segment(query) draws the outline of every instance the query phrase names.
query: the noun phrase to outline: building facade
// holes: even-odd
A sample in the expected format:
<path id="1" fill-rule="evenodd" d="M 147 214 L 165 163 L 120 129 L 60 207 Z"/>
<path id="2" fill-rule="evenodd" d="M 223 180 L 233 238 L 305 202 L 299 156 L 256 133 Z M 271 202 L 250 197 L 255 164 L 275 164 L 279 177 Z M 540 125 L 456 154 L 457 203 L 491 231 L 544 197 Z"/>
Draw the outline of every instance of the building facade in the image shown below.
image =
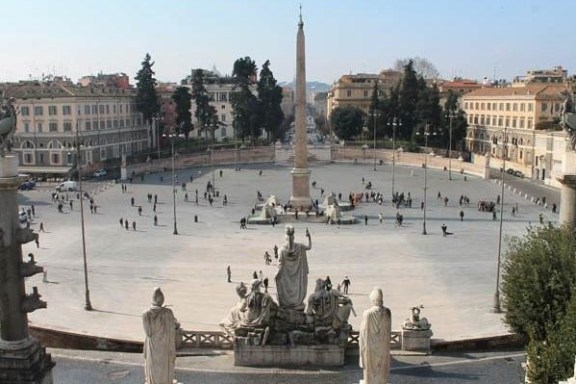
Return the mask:
<path id="1" fill-rule="evenodd" d="M 361 109 L 364 113 L 368 113 L 374 88 L 374 83 L 378 84 L 379 95 L 381 95 L 387 92 L 398 84 L 402 77 L 402 72 L 388 69 L 382 71 L 378 74 L 367 74 L 345 75 L 335 82 L 327 95 L 326 101 L 327 105 L 326 110 L 328 119 L 335 108 L 347 106 L 354 107 Z"/>
<path id="2" fill-rule="evenodd" d="M 558 137 L 564 137 L 559 125 L 566 86 L 561 84 L 530 84 L 526 86 L 484 88 L 465 94 L 461 99 L 461 108 L 465 111 L 468 121 L 468 129 L 465 141 L 467 150 L 471 152 L 502 159 L 505 153 L 511 168 L 516 168 L 534 178 L 545 180 L 549 178 L 552 170 L 558 167 L 557 162 L 562 160 L 552 155 L 557 151 L 562 151 L 565 147 L 565 140 L 558 141 Z"/>
<path id="3" fill-rule="evenodd" d="M 149 146 L 149 127 L 143 123 L 142 114 L 136 110 L 134 89 L 123 89 L 115 87 L 75 85 L 69 81 L 56 79 L 49 82 L 28 81 L 2 85 L 5 96 L 14 98 L 18 116 L 13 149 L 19 156 L 21 172 L 40 174 L 66 174 L 75 165 L 77 136 L 80 143 L 80 154 L 81 164 L 90 168 L 98 167 L 107 160 L 120 158 L 123 152 L 128 155 L 146 150 Z"/>

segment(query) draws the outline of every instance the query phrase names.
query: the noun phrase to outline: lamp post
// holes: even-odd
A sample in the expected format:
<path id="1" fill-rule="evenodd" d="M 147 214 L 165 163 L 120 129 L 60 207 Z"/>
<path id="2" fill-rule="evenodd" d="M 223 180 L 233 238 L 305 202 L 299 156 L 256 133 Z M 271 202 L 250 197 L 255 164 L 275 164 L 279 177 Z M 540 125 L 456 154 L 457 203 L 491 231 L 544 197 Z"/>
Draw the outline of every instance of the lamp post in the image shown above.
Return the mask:
<path id="1" fill-rule="evenodd" d="M 83 264 L 84 275 L 85 289 L 85 304 L 84 309 L 90 312 L 93 308 L 90 299 L 88 276 L 87 260 L 86 247 L 85 232 L 84 217 L 83 200 L 84 198 L 82 186 L 81 158 L 80 144 L 79 135 L 79 128 L 77 123 L 76 126 L 76 164 L 78 175 L 78 188 L 80 196 L 80 208 L 81 226 L 82 242 Z"/>
<path id="2" fill-rule="evenodd" d="M 449 179 L 451 182 L 452 178 L 451 166 L 452 152 L 452 122 L 454 117 L 454 112 L 450 111 L 447 116 L 449 119 L 449 148 L 448 152 L 449 162 Z"/>
<path id="3" fill-rule="evenodd" d="M 377 123 L 378 112 L 374 110 L 373 113 L 373 171 L 376 171 L 376 121 Z"/>
<path id="4" fill-rule="evenodd" d="M 507 155 L 507 128 L 505 126 L 503 136 L 503 159 L 501 171 L 501 188 L 500 211 L 499 231 L 498 248 L 497 261 L 496 282 L 496 286 L 492 311 L 495 313 L 501 313 L 500 292 L 499 286 L 500 282 L 501 251 L 502 242 L 503 220 L 504 194 L 505 189 L 504 186 L 505 164 Z"/>
<path id="5" fill-rule="evenodd" d="M 173 224 L 174 228 L 173 229 L 173 234 L 178 236 L 177 225 L 176 202 L 176 186 L 175 163 L 175 136 L 174 132 L 170 135 L 171 137 L 172 162 L 172 176 L 173 198 L 173 219 L 174 223 Z"/>
<path id="6" fill-rule="evenodd" d="M 425 142 L 424 165 L 424 194 L 423 217 L 423 227 L 422 234 L 427 235 L 426 223 L 427 203 L 427 168 L 428 146 L 428 137 L 430 134 L 429 123 L 426 123 L 424 133 Z"/>

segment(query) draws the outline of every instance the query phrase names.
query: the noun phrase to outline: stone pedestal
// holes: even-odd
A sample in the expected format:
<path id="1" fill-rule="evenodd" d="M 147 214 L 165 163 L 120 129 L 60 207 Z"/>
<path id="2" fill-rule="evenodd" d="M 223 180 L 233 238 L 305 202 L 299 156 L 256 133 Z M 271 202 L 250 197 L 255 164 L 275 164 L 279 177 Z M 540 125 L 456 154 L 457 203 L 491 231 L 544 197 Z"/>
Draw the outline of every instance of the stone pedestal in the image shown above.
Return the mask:
<path id="1" fill-rule="evenodd" d="M 562 185 L 561 189 L 560 204 L 560 213 L 559 218 L 560 224 L 564 224 L 576 227 L 576 175 L 564 175 L 563 177 L 559 177 L 558 180 Z"/>
<path id="2" fill-rule="evenodd" d="M 42 268 L 36 264 L 33 258 L 25 263 L 22 259 L 22 253 L 21 244 L 36 240 L 37 235 L 29 229 L 21 228 L 18 218 L 18 207 L 17 192 L 20 181 L 18 174 L 18 159 L 14 156 L 0 157 L 0 298 L 0 366 L 0 384 L 52 384 L 51 370 L 54 364 L 49 356 L 37 341 L 29 336 L 27 314 L 37 309 L 46 307 L 46 303 L 41 300 L 37 288 L 33 287 L 32 294 L 26 294 L 24 278 L 42 272 Z"/>
<path id="3" fill-rule="evenodd" d="M 312 201 L 310 195 L 310 170 L 302 168 L 294 168 L 291 172 L 293 180 L 293 191 L 291 196 L 290 201 L 293 207 L 299 210 L 308 208 L 312 205 Z"/>
<path id="4" fill-rule="evenodd" d="M 329 367 L 344 366 L 344 361 L 345 347 L 338 345 L 299 345 L 295 346 L 285 345 L 270 345 L 264 346 L 250 345 L 243 343 L 235 343 L 234 350 L 234 366 L 255 366 L 278 367 L 300 367 L 304 366 Z"/>
<path id="5" fill-rule="evenodd" d="M 430 341 L 433 334 L 432 330 L 412 330 L 402 329 L 402 351 L 409 351 L 430 353 Z"/>

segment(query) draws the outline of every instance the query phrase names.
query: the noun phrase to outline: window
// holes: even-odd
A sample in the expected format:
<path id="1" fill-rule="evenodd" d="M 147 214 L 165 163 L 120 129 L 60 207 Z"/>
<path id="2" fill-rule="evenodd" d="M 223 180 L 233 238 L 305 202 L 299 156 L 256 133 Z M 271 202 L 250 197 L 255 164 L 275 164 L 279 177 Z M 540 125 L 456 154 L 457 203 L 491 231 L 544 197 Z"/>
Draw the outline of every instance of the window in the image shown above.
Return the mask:
<path id="1" fill-rule="evenodd" d="M 480 124 L 483 125 L 485 124 L 485 116 L 483 115 L 481 115 L 480 120 Z"/>
<path id="2" fill-rule="evenodd" d="M 119 124 L 117 119 L 114 119 L 113 122 L 113 126 L 114 128 L 118 128 Z"/>
<path id="3" fill-rule="evenodd" d="M 532 112 L 533 110 L 533 105 L 532 103 L 528 103 L 527 108 L 528 106 L 528 112 Z"/>
<path id="4" fill-rule="evenodd" d="M 475 110 L 478 110 L 479 108 L 479 104 L 477 101 L 475 104 Z"/>
<path id="5" fill-rule="evenodd" d="M 56 132 L 58 130 L 58 126 L 57 122 L 49 122 L 49 131 L 52 132 Z"/>
<path id="6" fill-rule="evenodd" d="M 352 91 L 351 90 L 347 90 L 347 97 L 351 97 L 352 95 Z"/>
<path id="7" fill-rule="evenodd" d="M 72 123 L 70 122 L 64 122 L 63 124 L 63 128 L 64 132 L 71 132 L 72 130 Z"/>
<path id="8" fill-rule="evenodd" d="M 41 153 L 39 155 L 39 162 L 40 164 L 44 164 L 45 162 L 44 155 L 45 154 Z"/>
<path id="9" fill-rule="evenodd" d="M 123 111 L 123 106 L 121 103 L 119 106 L 119 111 L 122 115 Z"/>
<path id="10" fill-rule="evenodd" d="M 29 164 L 33 163 L 32 154 L 28 153 L 24 154 L 24 162 L 25 164 Z"/>
<path id="11" fill-rule="evenodd" d="M 223 127 L 221 129 L 221 137 L 226 137 L 226 129 L 227 128 Z"/>
<path id="12" fill-rule="evenodd" d="M 220 121 L 225 122 L 226 120 L 226 115 L 224 114 L 222 114 L 220 120 Z"/>
<path id="13" fill-rule="evenodd" d="M 506 111 L 510 111 L 510 103 L 506 103 Z"/>
<path id="14" fill-rule="evenodd" d="M 524 112 L 525 110 L 525 103 L 520 103 L 520 112 Z"/>
<path id="15" fill-rule="evenodd" d="M 27 134 L 28 133 L 30 129 L 30 125 L 29 122 L 24 122 L 24 130 Z"/>
<path id="16" fill-rule="evenodd" d="M 91 121 L 86 121 L 85 124 L 85 130 L 91 130 Z"/>
<path id="17" fill-rule="evenodd" d="M 226 108 L 225 104 L 222 104 L 221 107 L 222 111 L 223 110 Z"/>
<path id="18" fill-rule="evenodd" d="M 548 108 L 547 103 L 542 102 L 544 103 L 541 104 L 541 112 L 545 112 L 547 109 Z"/>
<path id="19" fill-rule="evenodd" d="M 110 109 L 109 105 L 107 105 L 105 106 L 106 112 L 106 114 L 109 114 L 110 113 Z"/>
<path id="20" fill-rule="evenodd" d="M 53 116 L 57 115 L 57 107 L 55 106 L 49 106 L 48 108 L 49 116 Z"/>
<path id="21" fill-rule="evenodd" d="M 512 122 L 512 128 L 516 128 L 517 126 L 517 118 L 515 117 L 513 117 Z"/>
<path id="22" fill-rule="evenodd" d="M 107 128 L 112 128 L 112 122 L 111 120 L 107 120 L 106 125 Z"/>
<path id="23" fill-rule="evenodd" d="M 54 153 L 52 154 L 51 155 L 51 163 L 54 164 L 59 164 L 60 162 L 60 158 L 59 154 Z"/>
<path id="24" fill-rule="evenodd" d="M 105 129 L 105 122 L 103 119 L 101 122 L 100 120 L 99 128 L 101 129 Z"/>
<path id="25" fill-rule="evenodd" d="M 499 111 L 503 111 L 504 109 L 504 103 L 499 103 Z"/>
<path id="26" fill-rule="evenodd" d="M 523 150 L 520 150 L 519 154 L 519 158 L 522 159 L 523 157 Z"/>
<path id="27" fill-rule="evenodd" d="M 478 115 L 474 115 L 474 121 L 473 119 L 474 123 L 474 124 L 478 124 Z"/>
<path id="28" fill-rule="evenodd" d="M 114 103 L 113 108 L 113 113 L 116 114 L 117 112 L 117 107 Z"/>
<path id="29" fill-rule="evenodd" d="M 467 110 L 468 108 L 468 102 L 465 102 L 464 105 L 464 109 Z"/>
<path id="30" fill-rule="evenodd" d="M 90 105 L 85 105 L 84 108 L 84 113 L 85 115 L 89 115 L 90 113 Z"/>
<path id="31" fill-rule="evenodd" d="M 487 103 L 487 110 L 490 111 L 491 109 L 491 103 Z"/>
<path id="32" fill-rule="evenodd" d="M 364 93 L 364 97 L 368 97 L 368 91 L 365 90 Z"/>
<path id="33" fill-rule="evenodd" d="M 513 103 L 512 109 L 513 111 L 517 111 L 518 109 L 518 105 L 517 103 Z"/>
<path id="34" fill-rule="evenodd" d="M 96 105 L 92 105 L 92 114 L 96 114 L 94 115 L 98 114 L 98 106 Z"/>
<path id="35" fill-rule="evenodd" d="M 63 115 L 71 115 L 71 106 L 67 105 L 66 105 L 62 107 L 63 113 Z"/>
<path id="36" fill-rule="evenodd" d="M 480 109 L 483 110 L 485 109 L 485 103 L 481 103 Z"/>
<path id="37" fill-rule="evenodd" d="M 104 105 L 99 105 L 99 114 L 104 114 L 105 108 L 104 110 Z"/>
<path id="38" fill-rule="evenodd" d="M 121 119 L 119 122 L 120 127 L 123 128 L 124 126 L 124 119 Z M 126 119 L 126 126 L 129 126 L 129 119 Z"/>
<path id="39" fill-rule="evenodd" d="M 37 116 L 42 116 L 43 114 L 43 107 L 41 106 L 35 106 L 34 109 L 34 115 Z"/>
<path id="40" fill-rule="evenodd" d="M 498 119 L 498 126 L 501 126 L 499 127 L 503 126 L 503 116 L 499 116 Z"/>
<path id="41" fill-rule="evenodd" d="M 28 106 L 24 106 L 20 108 L 21 117 L 22 116 L 29 116 L 30 112 L 29 108 Z"/>
<path id="42" fill-rule="evenodd" d="M 40 133 L 43 132 L 43 123 L 41 122 L 37 122 L 36 125 L 36 131 Z"/>
<path id="43" fill-rule="evenodd" d="M 525 119 L 524 118 L 520 118 L 519 123 L 519 128 L 524 128 L 525 123 Z"/>
<path id="44" fill-rule="evenodd" d="M 554 106 L 554 110 L 555 112 L 559 112 L 560 110 L 560 103 L 555 103 Z"/>
<path id="45" fill-rule="evenodd" d="M 529 117 L 527 121 L 527 129 L 532 129 L 533 123 L 533 121 L 531 117 Z"/>
<path id="46" fill-rule="evenodd" d="M 99 127 L 98 122 L 97 120 L 93 120 L 92 125 L 92 129 L 97 130 Z"/>

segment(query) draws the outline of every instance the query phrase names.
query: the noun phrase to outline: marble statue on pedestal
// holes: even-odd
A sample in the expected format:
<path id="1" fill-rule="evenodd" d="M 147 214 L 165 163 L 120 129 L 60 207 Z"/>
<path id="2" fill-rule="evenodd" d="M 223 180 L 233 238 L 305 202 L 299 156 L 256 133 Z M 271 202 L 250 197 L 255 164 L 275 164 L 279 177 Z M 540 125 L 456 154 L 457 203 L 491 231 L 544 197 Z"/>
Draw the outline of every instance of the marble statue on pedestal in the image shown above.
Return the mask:
<path id="1" fill-rule="evenodd" d="M 309 271 L 306 252 L 311 249 L 312 243 L 310 233 L 306 229 L 306 236 L 308 239 L 308 245 L 294 242 L 294 227 L 288 224 L 285 229 L 286 233 L 286 243 L 281 250 L 279 260 L 279 269 L 276 275 L 275 279 L 277 290 L 279 307 L 284 308 L 292 308 L 298 310 L 304 310 L 304 302 L 307 293 L 308 275 Z"/>
<path id="2" fill-rule="evenodd" d="M 146 337 L 144 342 L 145 376 L 146 384 L 172 384 L 174 379 L 174 374 L 176 351 L 176 331 L 180 327 L 174 316 L 172 310 L 164 306 L 164 296 L 160 288 L 155 288 L 151 307 L 143 314 L 143 326 Z"/>
<path id="3" fill-rule="evenodd" d="M 325 289 L 325 280 L 321 279 L 317 279 L 314 293 L 310 294 L 307 300 L 306 314 L 317 327 L 325 327 L 338 333 L 342 328 L 348 324 L 348 319 L 352 311 L 355 315 L 351 299 L 336 290 L 329 290 Z"/>
<path id="4" fill-rule="evenodd" d="M 363 381 L 360 383 L 369 384 L 387 384 L 390 370 L 390 361 L 391 313 L 389 309 L 383 306 L 383 294 L 381 288 L 374 288 L 369 297 L 373 306 L 369 309 L 364 311 L 360 331 L 359 345 L 360 353 L 360 366 L 363 370 Z"/>
<path id="5" fill-rule="evenodd" d="M 0 105 L 0 153 L 3 157 L 5 152 L 9 152 L 9 142 L 16 128 L 16 124 L 17 114 L 15 109 L 13 105 L 13 100 L 12 98 L 7 101 L 3 101 Z"/>
<path id="6" fill-rule="evenodd" d="M 234 335 L 236 329 L 240 324 L 247 307 L 246 305 L 247 287 L 242 281 L 236 288 L 236 292 L 239 297 L 239 301 L 235 306 L 231 308 L 226 318 L 222 320 L 219 326 L 223 328 L 227 334 Z"/>

